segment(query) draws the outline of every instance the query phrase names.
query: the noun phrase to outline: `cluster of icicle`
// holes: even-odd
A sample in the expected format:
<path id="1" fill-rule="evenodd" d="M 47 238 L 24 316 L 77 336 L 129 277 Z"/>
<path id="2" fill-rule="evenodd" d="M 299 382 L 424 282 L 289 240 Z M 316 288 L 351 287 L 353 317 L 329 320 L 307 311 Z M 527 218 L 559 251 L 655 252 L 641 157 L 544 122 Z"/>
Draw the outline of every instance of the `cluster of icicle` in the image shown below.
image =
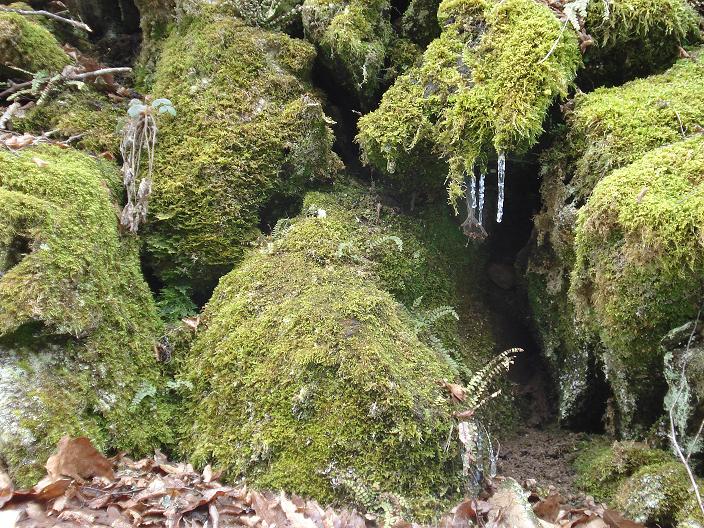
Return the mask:
<path id="1" fill-rule="evenodd" d="M 487 235 L 483 225 L 483 213 L 485 198 L 485 172 L 480 173 L 478 185 L 474 172 L 472 172 L 468 184 L 467 204 L 468 210 L 468 217 L 462 225 L 463 229 L 467 235 L 473 238 L 483 238 Z M 497 170 L 498 178 L 498 193 L 497 214 L 496 219 L 498 224 L 502 221 L 504 205 L 505 187 L 505 170 L 506 162 L 504 153 L 499 153 Z"/>

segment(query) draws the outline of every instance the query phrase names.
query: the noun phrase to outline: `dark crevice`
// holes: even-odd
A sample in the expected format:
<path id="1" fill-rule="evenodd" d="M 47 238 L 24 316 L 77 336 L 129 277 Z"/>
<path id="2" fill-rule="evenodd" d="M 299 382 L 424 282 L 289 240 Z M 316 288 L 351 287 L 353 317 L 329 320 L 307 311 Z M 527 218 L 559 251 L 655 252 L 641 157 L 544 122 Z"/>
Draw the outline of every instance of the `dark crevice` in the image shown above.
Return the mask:
<path id="1" fill-rule="evenodd" d="M 26 256 L 32 252 L 32 247 L 33 241 L 32 239 L 21 234 L 16 234 L 7 246 L 4 261 L 0 268 L 0 276 L 19 264 Z"/>

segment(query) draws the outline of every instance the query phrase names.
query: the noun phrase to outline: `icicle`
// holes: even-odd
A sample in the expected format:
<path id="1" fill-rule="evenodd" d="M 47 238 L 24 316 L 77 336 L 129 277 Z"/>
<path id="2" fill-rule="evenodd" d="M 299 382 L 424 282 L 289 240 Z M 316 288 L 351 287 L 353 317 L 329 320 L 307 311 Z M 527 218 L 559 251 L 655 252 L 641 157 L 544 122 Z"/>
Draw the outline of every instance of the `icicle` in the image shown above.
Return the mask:
<path id="1" fill-rule="evenodd" d="M 478 221 L 480 225 L 483 225 L 483 209 L 484 205 L 485 185 L 485 173 L 482 172 L 480 175 L 479 186 L 479 191 L 478 214 Z"/>
<path id="2" fill-rule="evenodd" d="M 498 156 L 498 166 L 497 170 L 498 174 L 498 195 L 497 216 L 496 218 L 498 223 L 502 222 L 504 202 L 505 178 L 505 155 L 502 151 Z"/>
<path id="3" fill-rule="evenodd" d="M 473 214 L 477 207 L 476 186 L 476 178 L 473 172 L 470 178 L 469 186 L 470 194 L 470 199 L 467 203 L 471 203 L 471 209 Z"/>

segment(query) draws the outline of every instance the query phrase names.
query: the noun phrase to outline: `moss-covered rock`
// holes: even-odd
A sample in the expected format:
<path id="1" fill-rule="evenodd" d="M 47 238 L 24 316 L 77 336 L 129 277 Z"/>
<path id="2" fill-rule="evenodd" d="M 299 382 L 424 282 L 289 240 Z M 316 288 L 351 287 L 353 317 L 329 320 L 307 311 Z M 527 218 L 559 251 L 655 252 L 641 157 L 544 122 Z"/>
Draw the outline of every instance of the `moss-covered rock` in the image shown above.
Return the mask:
<path id="1" fill-rule="evenodd" d="M 591 83 L 617 84 L 636 77 L 652 74 L 667 68 L 677 59 L 680 47 L 700 41 L 699 16 L 685 0 L 624 0 L 614 1 L 597 0 L 589 2 L 585 24 L 586 32 L 593 38 L 593 45 L 588 48 L 585 57 L 587 68 L 586 75 Z"/>
<path id="2" fill-rule="evenodd" d="M 356 186 L 336 184 L 334 192 L 307 194 L 302 216 L 278 223 L 272 241 L 249 255 L 235 270 L 222 279 L 202 317 L 202 325 L 183 374 L 195 387 L 188 413 L 194 423 L 184 436 L 183 448 L 198 463 L 213 462 L 227 470 L 230 478 L 242 475 L 256 485 L 299 493 L 326 502 L 341 498 L 373 511 L 394 494 L 399 502 L 407 501 L 414 515 L 427 515 L 430 508 L 461 494 L 461 468 L 455 442 L 445 447 L 451 426 L 450 408 L 437 381 L 458 376 L 460 357 L 447 349 L 456 335 L 456 322 L 445 305 L 453 298 L 455 269 L 464 254 L 461 236 L 445 209 L 418 217 L 401 217 L 385 206 L 377 210 L 378 198 Z M 490 350 L 472 351 L 480 363 Z"/>
<path id="3" fill-rule="evenodd" d="M 124 449 L 144 454 L 171 437 L 166 422 L 169 407 L 164 403 L 159 369 L 151 349 L 161 329 L 151 295 L 141 275 L 135 240 L 120 238 L 112 190 L 120 188 L 120 174 L 115 167 L 72 150 L 46 147 L 21 150 L 18 154 L 0 152 L 0 422 L 0 459 L 17 483 L 28 485 L 43 474 L 43 462 L 64 434 L 89 436 L 100 449 Z"/>
<path id="4" fill-rule="evenodd" d="M 659 416 L 664 393 L 663 360 L 660 339 L 668 330 L 691 319 L 696 315 L 704 290 L 701 278 L 704 274 L 704 135 L 698 134 L 686 140 L 651 151 L 638 161 L 612 173 L 598 183 L 586 205 L 580 212 L 576 230 L 576 262 L 571 281 L 570 295 L 576 307 L 578 320 L 599 335 L 606 348 L 603 356 L 611 386 L 619 408 L 623 425 L 628 428 L 632 421 L 648 424 Z"/>
<path id="5" fill-rule="evenodd" d="M 43 70 L 57 72 L 70 63 L 70 59 L 54 36 L 41 24 L 22 15 L 10 12 L 0 12 L 0 76 L 4 77 L 12 73 L 15 77 L 23 70 L 33 73 Z"/>
<path id="6" fill-rule="evenodd" d="M 511 0 L 497 3 L 478 0 L 446 0 L 439 6 L 438 17 L 443 27 L 440 37 L 432 42 L 424 54 L 421 64 L 399 78 L 384 96 L 380 108 L 360 119 L 358 140 L 363 148 L 363 159 L 386 174 L 397 174 L 412 188 L 429 181 L 442 182 L 447 174 L 437 157 L 449 160 L 449 191 L 452 200 L 462 195 L 465 172 L 471 171 L 475 164 L 486 166 L 488 157 L 495 152 L 523 152 L 537 141 L 547 109 L 554 99 L 565 95 L 581 60 L 576 37 L 571 30 L 561 33 L 559 21 L 545 5 L 525 0 Z"/>
<path id="7" fill-rule="evenodd" d="M 147 250 L 156 273 L 167 283 L 184 281 L 209 287 L 240 258 L 244 249 L 257 236 L 261 210 L 273 202 L 294 199 L 312 182 L 331 177 L 341 164 L 331 150 L 333 138 L 326 118 L 308 80 L 315 52 L 311 45 L 282 34 L 245 26 L 238 19 L 216 14 L 204 14 L 175 29 L 164 43 L 152 93 L 171 100 L 179 114 L 161 125 L 154 169 L 147 242 Z"/>
<path id="8" fill-rule="evenodd" d="M 580 208 L 589 200 L 595 185 L 614 170 L 637 160 L 654 148 L 681 140 L 683 135 L 692 134 L 704 121 L 704 112 L 702 86 L 698 80 L 704 73 L 701 61 L 684 58 L 664 74 L 630 82 L 620 87 L 598 89 L 588 94 L 578 96 L 566 108 L 567 126 L 554 130 L 554 146 L 543 155 L 541 194 L 544 209 L 534 218 L 536 233 L 528 267 L 529 295 L 538 331 L 560 384 L 560 407 L 564 423 L 580 419 L 580 414 L 594 408 L 590 401 L 590 389 L 598 386 L 600 365 L 610 346 L 603 341 L 595 325 L 574 325 L 577 314 L 568 294 L 570 278 L 575 261 L 575 224 Z M 653 347 L 658 345 L 659 339 L 671 328 L 665 328 L 660 335 L 648 334 Z M 656 377 L 661 380 L 662 364 L 653 366 Z M 658 412 L 662 405 L 655 403 L 651 406 L 651 414 Z M 627 430 L 627 424 L 614 424 Z M 694 50 L 690 53 L 696 58 L 699 51 Z M 655 385 L 661 393 L 662 385 Z"/>
<path id="9" fill-rule="evenodd" d="M 628 441 L 609 443 L 600 439 L 596 439 L 582 446 L 580 453 L 575 462 L 575 468 L 578 474 L 577 485 L 598 501 L 610 502 L 624 481 L 644 467 L 673 462 L 674 458 L 666 451 L 651 448 L 641 443 Z"/>
<path id="10" fill-rule="evenodd" d="M 53 137 L 74 138 L 73 144 L 83 150 L 96 154 L 107 152 L 117 157 L 120 151 L 121 131 L 127 116 L 126 105 L 113 102 L 105 95 L 87 87 L 79 91 L 69 88 L 65 91 L 54 94 L 41 106 L 34 106 L 28 109 L 24 117 L 13 121 L 13 127 L 16 131 L 40 134 L 52 130 L 56 132 Z"/>
<path id="11" fill-rule="evenodd" d="M 346 90 L 356 98 L 359 105 L 364 109 L 368 108 L 380 90 L 388 46 L 391 40 L 393 33 L 389 18 L 390 4 L 388 0 L 356 0 L 331 2 L 327 0 L 305 0 L 303 7 L 303 23 L 306 37 L 318 46 L 321 56 L 334 76 Z"/>
<path id="12" fill-rule="evenodd" d="M 614 498 L 614 507 L 622 511 L 628 518 L 640 523 L 656 524 L 662 526 L 673 525 L 683 509 L 693 494 L 691 482 L 683 465 L 678 461 L 672 461 L 644 467 L 622 483 Z"/>

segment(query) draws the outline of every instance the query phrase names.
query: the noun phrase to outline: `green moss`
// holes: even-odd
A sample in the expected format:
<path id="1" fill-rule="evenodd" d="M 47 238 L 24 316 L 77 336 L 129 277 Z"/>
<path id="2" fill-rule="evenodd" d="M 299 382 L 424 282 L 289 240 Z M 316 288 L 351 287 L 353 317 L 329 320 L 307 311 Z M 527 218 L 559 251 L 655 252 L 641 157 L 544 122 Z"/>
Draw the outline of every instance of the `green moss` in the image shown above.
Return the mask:
<path id="1" fill-rule="evenodd" d="M 624 426 L 628 427 L 632 421 L 646 423 L 657 418 L 664 394 L 663 357 L 660 340 L 670 329 L 694 318 L 704 289 L 701 278 L 704 274 L 704 223 L 704 136 L 697 135 L 672 145 L 653 150 L 638 161 L 614 172 L 599 182 L 587 204 L 580 212 L 576 230 L 576 264 L 572 276 L 570 295 L 576 307 L 578 320 L 598 333 L 606 348 L 604 360 Z"/>
<path id="2" fill-rule="evenodd" d="M 704 122 L 704 87 L 700 81 L 704 73 L 704 65 L 700 60 L 683 59 L 663 74 L 633 81 L 617 88 L 600 88 L 588 94 L 576 97 L 574 111 L 568 115 L 569 131 L 568 148 L 561 144 L 556 148 L 568 156 L 575 155 L 572 167 L 574 171 L 573 186 L 577 188 L 578 197 L 582 199 L 588 197 L 596 183 L 614 169 L 621 167 L 638 159 L 653 148 L 675 142 Z"/>
<path id="3" fill-rule="evenodd" d="M 460 232 L 453 226 L 445 209 L 415 217 L 403 217 L 384 207 L 377 213 L 378 198 L 356 185 L 336 185 L 332 193 L 308 193 L 301 217 L 277 224 L 272 241 L 250 255 L 221 281 L 205 311 L 201 330 L 189 355 L 184 376 L 196 386 L 188 412 L 193 423 L 184 436 L 183 448 L 198 463 L 214 462 L 227 470 L 231 478 L 244 474 L 254 485 L 295 492 L 327 502 L 339 499 L 355 502 L 364 509 L 375 505 L 360 498 L 362 490 L 378 498 L 389 492 L 407 498 L 415 515 L 426 516 L 430 508 L 455 498 L 462 489 L 455 441 L 445 450 L 451 425 L 449 405 L 436 380 L 456 377 L 455 358 L 425 343 L 431 332 L 423 326 L 421 315 L 452 300 L 455 277 L 452 270 L 464 255 Z"/>
<path id="4" fill-rule="evenodd" d="M 241 257 L 248 244 L 256 238 L 260 212 L 274 199 L 285 200 L 298 195 L 307 185 L 333 175 L 339 167 L 339 160 L 330 150 L 333 138 L 319 102 L 312 93 L 308 78 L 314 55 L 313 46 L 282 34 L 244 26 L 237 19 L 215 15 L 203 15 L 171 33 L 165 42 L 157 69 L 153 94 L 171 99 L 179 115 L 161 124 L 154 169 L 147 248 L 154 269 L 166 283 L 187 282 L 208 288 Z"/>
<path id="5" fill-rule="evenodd" d="M 160 327 L 151 295 L 141 275 L 136 241 L 119 237 L 115 205 L 108 189 L 120 186 L 119 171 L 107 162 L 100 162 L 72 150 L 44 147 L 21 150 L 18 154 L 0 153 L 0 345 L 0 457 L 17 483 L 30 485 L 62 434 L 89 435 L 100 449 L 125 449 L 144 454 L 171 437 L 165 421 L 169 410 L 161 394 L 138 402 L 133 401 L 141 386 L 161 387 L 159 369 L 151 351 Z"/>
<path id="6" fill-rule="evenodd" d="M 671 461 L 660 464 L 647 466 L 642 468 L 622 484 L 615 496 L 614 507 L 622 511 L 628 518 L 641 523 L 655 524 L 663 526 L 672 525 L 693 494 L 691 482 L 683 465 L 678 461 Z"/>
<path id="7" fill-rule="evenodd" d="M 2 12 L 0 16 L 0 74 L 17 74 L 17 68 L 34 73 L 41 70 L 57 72 L 70 63 L 70 59 L 62 49 L 59 43 L 50 32 L 38 23 L 29 20 L 24 16 L 14 13 Z"/>
<path id="8" fill-rule="evenodd" d="M 583 446 L 580 453 L 575 462 L 575 468 L 578 474 L 577 485 L 597 500 L 607 502 L 611 501 L 619 488 L 627 479 L 641 468 L 658 464 L 669 463 L 675 459 L 665 451 L 650 448 L 643 444 L 635 442 L 615 442 L 611 445 L 605 441 L 597 439 L 590 442 Z"/>
<path id="9" fill-rule="evenodd" d="M 613 83 L 657 72 L 671 65 L 678 56 L 678 47 L 694 43 L 700 40 L 699 17 L 691 6 L 684 0 L 629 0 L 609 1 L 607 5 L 603 0 L 589 2 L 586 30 L 596 42 L 587 51 L 585 59 L 592 82 L 604 81 Z"/>
<path id="10" fill-rule="evenodd" d="M 88 88 L 77 92 L 69 87 L 68 91 L 52 95 L 45 104 L 39 107 L 35 106 L 28 110 L 25 117 L 13 122 L 15 129 L 20 132 L 41 133 L 51 130 L 57 131 L 55 137 L 67 138 L 81 136 L 73 144 L 82 149 L 96 154 L 106 152 L 119 156 L 121 136 L 120 130 L 126 117 L 126 106 L 114 103 L 106 96 Z"/>
<path id="11" fill-rule="evenodd" d="M 560 34 L 560 23 L 544 5 L 527 0 L 511 0 L 497 3 L 466 0 L 445 0 L 440 6 L 437 17 L 444 25 L 442 35 L 428 46 L 421 64 L 399 78 L 383 98 L 379 109 L 360 119 L 358 140 L 362 147 L 365 161 L 390 174 L 400 172 L 400 178 L 409 178 L 411 188 L 428 181 L 441 181 L 446 173 L 417 161 L 431 156 L 432 151 L 449 160 L 449 193 L 452 201 L 462 195 L 463 175 L 477 163 L 485 165 L 492 152 L 522 152 L 534 145 L 542 131 L 542 123 L 549 106 L 554 99 L 565 95 L 581 60 L 576 37 L 571 31 L 565 32 L 552 53 L 548 53 Z"/>
<path id="12" fill-rule="evenodd" d="M 392 36 L 392 30 L 388 15 L 390 7 L 388 0 L 352 0 L 348 2 L 331 2 L 327 0 L 306 0 L 303 5 L 303 21 L 306 37 L 318 46 L 322 57 L 335 77 L 348 92 L 354 95 L 362 108 L 367 108 L 378 94 L 381 84 L 387 49 Z"/>

